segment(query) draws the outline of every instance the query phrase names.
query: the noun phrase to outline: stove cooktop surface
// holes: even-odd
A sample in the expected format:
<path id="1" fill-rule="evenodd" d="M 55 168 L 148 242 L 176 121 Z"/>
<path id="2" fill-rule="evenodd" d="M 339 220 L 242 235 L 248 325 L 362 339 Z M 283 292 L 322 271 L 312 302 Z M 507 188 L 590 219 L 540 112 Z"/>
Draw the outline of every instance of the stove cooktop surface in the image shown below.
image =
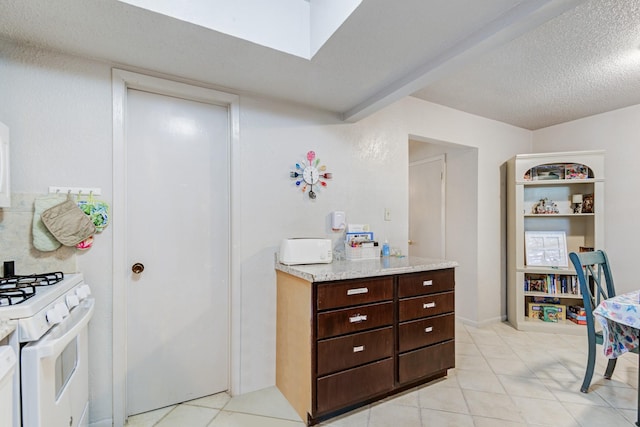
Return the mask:
<path id="1" fill-rule="evenodd" d="M 0 279 L 0 318 L 11 319 L 20 319 L 30 317 L 67 292 L 81 283 L 83 279 L 81 274 L 66 274 L 58 272 L 40 275 L 20 276 Z"/>

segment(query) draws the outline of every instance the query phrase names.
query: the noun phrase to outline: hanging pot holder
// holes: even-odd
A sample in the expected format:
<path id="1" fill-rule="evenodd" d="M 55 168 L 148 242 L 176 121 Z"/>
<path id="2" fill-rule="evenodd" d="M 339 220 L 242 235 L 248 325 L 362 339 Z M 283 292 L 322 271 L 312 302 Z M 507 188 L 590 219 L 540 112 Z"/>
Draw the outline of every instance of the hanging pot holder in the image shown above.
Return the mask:
<path id="1" fill-rule="evenodd" d="M 96 228 L 87 215 L 78 207 L 76 202 L 67 197 L 67 200 L 60 204 L 52 207 L 44 211 L 41 216 L 42 221 L 47 228 L 56 239 L 65 246 L 74 246 L 96 233 Z"/>
<path id="2" fill-rule="evenodd" d="M 106 202 L 92 199 L 94 195 L 90 194 L 88 200 L 81 200 L 77 202 L 78 206 L 90 219 L 96 228 L 97 233 L 103 231 L 107 226 L 109 222 L 109 206 Z"/>
<path id="3" fill-rule="evenodd" d="M 61 244 L 49 231 L 42 221 L 41 218 L 41 214 L 46 210 L 65 201 L 64 197 L 56 194 L 52 194 L 36 198 L 34 202 L 34 215 L 32 229 L 33 245 L 37 250 L 45 252 L 53 251 L 59 248 Z"/>
<path id="4" fill-rule="evenodd" d="M 93 236 L 91 236 L 76 245 L 76 248 L 81 250 L 85 250 L 91 248 L 93 244 L 94 239 Z"/>

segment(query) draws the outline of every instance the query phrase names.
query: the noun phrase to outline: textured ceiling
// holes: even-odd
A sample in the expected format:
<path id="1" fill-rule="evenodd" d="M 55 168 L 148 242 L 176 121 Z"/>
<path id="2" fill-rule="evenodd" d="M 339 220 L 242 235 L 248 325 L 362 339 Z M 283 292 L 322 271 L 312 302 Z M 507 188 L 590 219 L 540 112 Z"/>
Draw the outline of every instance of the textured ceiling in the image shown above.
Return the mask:
<path id="1" fill-rule="evenodd" d="M 414 96 L 465 111 L 530 129 L 536 129 L 640 103 L 640 0 L 591 0 L 546 23 L 511 42 L 492 50 L 455 73 L 434 83 L 415 93 Z"/>
<path id="2" fill-rule="evenodd" d="M 637 56 L 640 43 L 640 0 L 365 0 L 310 61 L 112 0 L 0 0 L 0 37 L 73 54 L 106 61 L 120 67 L 169 75 L 236 92 L 272 97 L 334 112 L 349 120 L 357 120 L 405 96 L 412 95 L 434 102 L 529 129 L 534 129 L 634 104 L 640 104 L 640 75 Z"/>

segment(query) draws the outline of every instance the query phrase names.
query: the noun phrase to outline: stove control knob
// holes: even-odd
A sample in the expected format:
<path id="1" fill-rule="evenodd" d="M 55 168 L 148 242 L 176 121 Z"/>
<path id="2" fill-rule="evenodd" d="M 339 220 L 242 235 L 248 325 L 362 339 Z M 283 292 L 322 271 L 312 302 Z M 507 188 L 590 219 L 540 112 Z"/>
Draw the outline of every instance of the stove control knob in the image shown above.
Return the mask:
<path id="1" fill-rule="evenodd" d="M 67 306 L 70 310 L 79 305 L 79 297 L 75 294 L 69 294 L 65 298 Z"/>
<path id="2" fill-rule="evenodd" d="M 80 287 L 76 289 L 76 294 L 80 301 L 84 300 L 88 295 L 86 292 L 86 291 L 83 286 L 80 286 Z"/>
<path id="3" fill-rule="evenodd" d="M 70 313 L 65 303 L 61 302 L 59 303 L 57 303 L 54 308 L 60 315 L 63 319 L 69 316 Z"/>
<path id="4" fill-rule="evenodd" d="M 54 307 L 46 312 L 46 319 L 49 325 L 54 325 L 60 323 L 63 319 L 62 317 Z"/>
<path id="5" fill-rule="evenodd" d="M 89 285 L 88 284 L 84 284 L 80 286 L 85 292 L 87 296 L 91 295 L 91 290 Z"/>

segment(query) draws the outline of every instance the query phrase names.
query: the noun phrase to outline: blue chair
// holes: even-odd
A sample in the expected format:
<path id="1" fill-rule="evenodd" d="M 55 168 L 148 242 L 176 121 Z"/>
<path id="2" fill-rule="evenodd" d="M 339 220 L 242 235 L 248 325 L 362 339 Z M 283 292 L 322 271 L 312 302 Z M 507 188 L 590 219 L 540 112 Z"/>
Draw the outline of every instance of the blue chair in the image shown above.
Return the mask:
<path id="1" fill-rule="evenodd" d="M 587 325 L 588 351 L 588 358 L 585 376 L 580 391 L 587 394 L 593 376 L 596 354 L 596 344 L 602 345 L 603 341 L 602 331 L 595 331 L 593 311 L 601 301 L 615 296 L 615 288 L 607 256 L 605 252 L 601 250 L 590 252 L 570 253 L 569 257 L 576 271 L 584 304 Z M 616 365 L 616 359 L 609 359 L 604 377 L 610 380 Z M 633 351 L 638 352 L 637 348 Z"/>

